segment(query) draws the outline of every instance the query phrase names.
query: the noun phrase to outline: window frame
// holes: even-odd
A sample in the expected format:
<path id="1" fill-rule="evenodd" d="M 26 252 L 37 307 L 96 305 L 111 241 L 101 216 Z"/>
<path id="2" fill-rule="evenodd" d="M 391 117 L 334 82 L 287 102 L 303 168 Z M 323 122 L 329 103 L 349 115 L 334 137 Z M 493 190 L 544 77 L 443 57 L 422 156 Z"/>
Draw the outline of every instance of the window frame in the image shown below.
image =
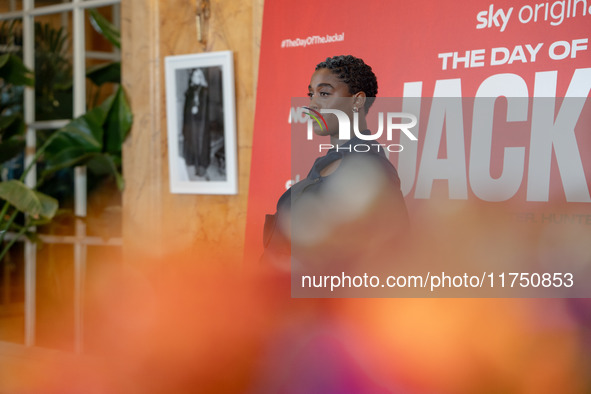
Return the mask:
<path id="1" fill-rule="evenodd" d="M 114 6 L 113 18 L 117 26 L 120 22 L 119 6 L 122 0 L 65 0 L 60 4 L 41 6 L 35 6 L 35 0 L 22 0 L 22 10 L 9 12 L 0 14 L 0 21 L 21 19 L 23 31 L 23 61 L 26 67 L 34 72 L 35 54 L 35 43 L 34 18 L 38 16 L 72 12 L 73 115 L 73 119 L 86 113 L 86 59 L 120 60 L 121 56 L 118 50 L 111 52 L 85 51 L 85 9 Z M 74 347 L 75 353 L 83 353 L 83 333 L 83 298 L 86 266 L 86 249 L 88 245 L 111 246 L 122 246 L 122 238 L 113 238 L 105 240 L 99 237 L 87 236 L 84 220 L 76 219 L 74 236 L 61 236 L 39 235 L 42 241 L 48 243 L 72 244 L 74 248 Z M 31 347 L 35 345 L 36 329 L 36 271 L 37 249 L 35 244 L 24 237 L 24 289 L 24 347 Z M 34 87 L 26 87 L 24 94 L 24 117 L 26 128 L 25 167 L 30 164 L 35 155 L 37 130 L 60 128 L 71 119 L 62 119 L 36 122 L 35 117 L 35 94 Z M 74 190 L 74 213 L 78 219 L 87 216 L 87 185 L 86 166 L 75 167 Z M 37 179 L 36 166 L 34 166 L 25 179 L 26 186 L 34 187 Z M 10 1 L 11 10 L 15 8 L 15 1 Z"/>

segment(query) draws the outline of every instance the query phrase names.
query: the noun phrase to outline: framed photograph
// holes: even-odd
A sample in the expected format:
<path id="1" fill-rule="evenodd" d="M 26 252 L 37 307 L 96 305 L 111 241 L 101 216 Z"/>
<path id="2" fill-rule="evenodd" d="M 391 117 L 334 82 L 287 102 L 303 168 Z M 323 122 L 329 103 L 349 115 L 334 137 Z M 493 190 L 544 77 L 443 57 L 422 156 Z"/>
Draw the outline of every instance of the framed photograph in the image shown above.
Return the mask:
<path id="1" fill-rule="evenodd" d="M 166 108 L 171 192 L 191 194 L 237 194 L 237 160 L 233 58 L 231 50 L 198 54 L 165 57 Z"/>

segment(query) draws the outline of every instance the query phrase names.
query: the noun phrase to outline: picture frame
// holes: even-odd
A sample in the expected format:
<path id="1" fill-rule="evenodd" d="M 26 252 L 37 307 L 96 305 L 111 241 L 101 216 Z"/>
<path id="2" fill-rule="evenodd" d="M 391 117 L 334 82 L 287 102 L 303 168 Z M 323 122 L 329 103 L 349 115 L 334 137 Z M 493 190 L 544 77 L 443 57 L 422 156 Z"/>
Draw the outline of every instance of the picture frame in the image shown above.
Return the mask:
<path id="1" fill-rule="evenodd" d="M 237 194 L 237 155 L 233 55 L 231 51 L 221 51 L 208 53 L 166 56 L 165 62 L 166 106 L 170 187 L 172 193 L 193 194 Z"/>

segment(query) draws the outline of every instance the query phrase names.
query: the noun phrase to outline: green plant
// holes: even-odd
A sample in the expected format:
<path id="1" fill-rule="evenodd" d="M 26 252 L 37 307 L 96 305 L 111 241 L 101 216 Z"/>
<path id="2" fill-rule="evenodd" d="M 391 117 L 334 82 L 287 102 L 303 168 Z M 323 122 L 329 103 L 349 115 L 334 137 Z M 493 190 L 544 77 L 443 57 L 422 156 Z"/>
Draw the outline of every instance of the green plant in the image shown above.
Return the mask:
<path id="1" fill-rule="evenodd" d="M 109 83 L 120 83 L 121 79 L 121 62 L 111 62 L 109 63 L 101 64 L 88 70 L 86 76 L 96 86 L 94 98 L 90 101 L 91 107 L 95 107 L 97 96 L 98 98 L 102 85 Z M 90 21 L 95 30 L 108 40 L 112 45 L 119 49 L 121 48 L 120 39 L 120 34 L 118 30 L 98 12 L 94 9 L 89 9 L 89 15 Z"/>
<path id="2" fill-rule="evenodd" d="M 0 253 L 0 261 L 18 238 L 24 234 L 34 239 L 34 234 L 28 231 L 31 227 L 48 222 L 55 214 L 59 205 L 56 200 L 27 186 L 23 181 L 33 166 L 34 160 L 22 173 L 19 179 L 8 179 L 4 176 L 0 184 L 0 199 L 4 201 L 0 210 Z M 0 163 L 4 173 L 7 168 L 6 165 L 20 154 L 25 146 L 24 137 L 24 123 L 21 113 L 15 110 L 15 105 L 7 93 L 8 100 L 0 102 Z M 0 90 L 4 93 L 20 86 L 33 86 L 34 83 L 30 72 L 18 57 L 12 54 L 2 54 L 0 58 Z M 5 244 L 7 232 L 15 232 L 16 236 Z M 44 152 L 45 146 L 38 150 L 36 158 Z M 22 217 L 21 222 L 16 219 Z"/>
<path id="3" fill-rule="evenodd" d="M 106 84 L 111 83 L 120 84 L 121 78 L 121 62 L 111 62 L 96 66 L 88 70 L 87 77 L 95 86 L 95 99 L 91 101 L 89 111 L 84 115 L 72 121 L 61 130 L 61 134 L 50 143 L 44 156 L 46 165 L 41 177 L 41 184 L 45 182 L 58 171 L 78 165 L 86 165 L 95 176 L 113 175 L 120 190 L 124 187 L 121 172 L 121 154 L 122 144 L 131 128 L 132 118 L 132 113 L 122 87 L 119 85 L 115 93 L 107 98 L 100 104 L 96 105 L 96 100 L 99 96 L 100 89 Z M 120 49 L 120 34 L 118 30 L 94 9 L 89 9 L 89 15 L 92 26 L 110 42 L 116 47 Z"/>
<path id="4" fill-rule="evenodd" d="M 0 200 L 4 200 L 0 213 L 0 261 L 17 238 L 5 243 L 6 233 L 11 232 L 35 239 L 35 234 L 28 230 L 33 226 L 49 223 L 56 214 L 58 203 L 56 199 L 39 191 L 60 172 L 79 165 L 86 165 L 91 173 L 99 177 L 107 175 L 113 175 L 119 189 L 124 188 L 121 173 L 121 152 L 122 144 L 130 130 L 133 117 L 122 87 L 118 86 L 114 93 L 97 106 L 94 99 L 87 113 L 71 121 L 67 125 L 43 138 L 30 165 L 22 171 L 19 179 L 3 179 L 0 183 Z M 44 45 L 37 48 L 57 51 L 57 54 L 39 54 L 39 58 L 52 57 L 59 60 L 58 64 L 42 69 L 47 80 L 41 83 L 34 84 L 30 71 L 26 69 L 17 56 L 8 54 L 0 56 L 0 78 L 3 82 L 0 92 L 21 89 L 20 100 L 7 93 L 6 107 L 0 111 L 0 165 L 6 168 L 8 162 L 15 159 L 24 149 L 24 123 L 18 106 L 22 101 L 22 86 L 34 86 L 38 89 L 44 89 L 50 104 L 55 98 L 51 92 L 67 90 L 67 74 L 72 67 L 62 61 L 67 58 L 65 51 L 65 31 L 38 26 L 36 30 L 36 39 L 49 41 Z M 105 83 L 121 83 L 120 62 L 113 62 L 96 67 L 88 71 L 87 76 L 99 90 Z M 95 10 L 89 10 L 93 27 L 119 48 L 119 32 Z M 40 176 L 35 187 L 29 188 L 22 181 L 38 161 L 40 165 Z M 48 111 L 52 109 L 49 104 Z"/>
<path id="5" fill-rule="evenodd" d="M 66 31 L 63 27 L 58 29 L 54 28 L 50 23 L 35 22 L 35 116 L 36 120 L 66 119 L 72 117 L 72 66 L 69 51 L 68 36 Z"/>
<path id="6" fill-rule="evenodd" d="M 132 121 L 131 111 L 121 85 L 115 93 L 98 106 L 72 121 L 53 136 L 47 145 L 45 155 L 46 167 L 41 176 L 41 183 L 58 170 L 79 165 L 87 165 L 90 170 L 96 174 L 101 175 L 111 174 L 115 177 L 119 188 L 123 189 L 123 180 L 120 173 L 121 159 L 121 147 L 130 129 Z"/>

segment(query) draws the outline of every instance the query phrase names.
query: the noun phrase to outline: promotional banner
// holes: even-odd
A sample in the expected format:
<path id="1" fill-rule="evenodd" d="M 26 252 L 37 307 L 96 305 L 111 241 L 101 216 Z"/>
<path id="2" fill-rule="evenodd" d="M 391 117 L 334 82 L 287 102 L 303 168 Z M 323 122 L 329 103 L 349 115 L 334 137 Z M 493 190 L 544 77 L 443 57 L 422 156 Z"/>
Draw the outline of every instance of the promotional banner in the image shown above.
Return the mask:
<path id="1" fill-rule="evenodd" d="M 354 55 L 372 67 L 378 82 L 378 96 L 398 102 L 396 111 L 413 113 L 418 120 L 412 131 L 417 140 L 411 141 L 399 131 L 393 142 L 403 147 L 385 152 L 397 171 L 412 227 L 424 232 L 413 239 L 429 243 L 454 228 L 457 237 L 449 241 L 459 248 L 471 244 L 462 234 L 474 235 L 474 222 L 488 229 L 479 235 L 488 244 L 478 250 L 494 249 L 492 238 L 502 234 L 507 238 L 497 245 L 497 252 L 516 257 L 500 259 L 501 272 L 492 272 L 489 265 L 478 270 L 479 287 L 490 274 L 487 284 L 493 289 L 512 275 L 530 291 L 533 283 L 542 283 L 544 273 L 549 273 L 556 284 L 564 285 L 563 272 L 557 272 L 556 260 L 565 259 L 568 264 L 589 264 L 591 257 L 581 249 L 591 230 L 590 188 L 591 170 L 591 134 L 590 129 L 591 51 L 589 47 L 591 2 L 584 0 L 565 0 L 550 2 L 507 1 L 443 2 L 419 1 L 411 2 L 321 3 L 302 1 L 292 8 L 280 2 L 265 2 L 246 235 L 246 257 L 256 261 L 263 252 L 263 229 L 266 214 L 274 214 L 279 197 L 293 184 L 305 178 L 316 157 L 326 154 L 319 144 L 330 142 L 314 136 L 316 145 L 304 154 L 293 148 L 292 133 L 305 133 L 310 117 L 302 104 L 293 104 L 292 99 L 306 96 L 316 64 L 336 55 Z M 531 278 L 532 272 L 512 272 L 502 264 L 514 259 L 544 261 L 551 259 L 553 266 Z M 506 239 L 517 239 L 506 228 L 529 236 L 522 239 L 523 249 L 511 251 Z M 431 285 L 446 282 L 445 269 L 454 270 L 443 264 L 435 281 L 430 270 L 424 278 Z M 497 224 L 491 210 L 502 206 L 507 220 Z M 368 112 L 368 123 L 375 132 L 379 108 Z M 495 292 L 484 294 L 467 293 L 459 296 L 512 296 Z M 464 263 L 484 260 L 482 256 L 464 257 Z M 450 209 L 462 213 L 449 218 Z M 350 18 L 352 7 L 359 19 Z M 450 275 L 448 283 L 453 286 L 455 275 Z M 433 256 L 423 256 L 421 261 L 433 260 Z"/>

